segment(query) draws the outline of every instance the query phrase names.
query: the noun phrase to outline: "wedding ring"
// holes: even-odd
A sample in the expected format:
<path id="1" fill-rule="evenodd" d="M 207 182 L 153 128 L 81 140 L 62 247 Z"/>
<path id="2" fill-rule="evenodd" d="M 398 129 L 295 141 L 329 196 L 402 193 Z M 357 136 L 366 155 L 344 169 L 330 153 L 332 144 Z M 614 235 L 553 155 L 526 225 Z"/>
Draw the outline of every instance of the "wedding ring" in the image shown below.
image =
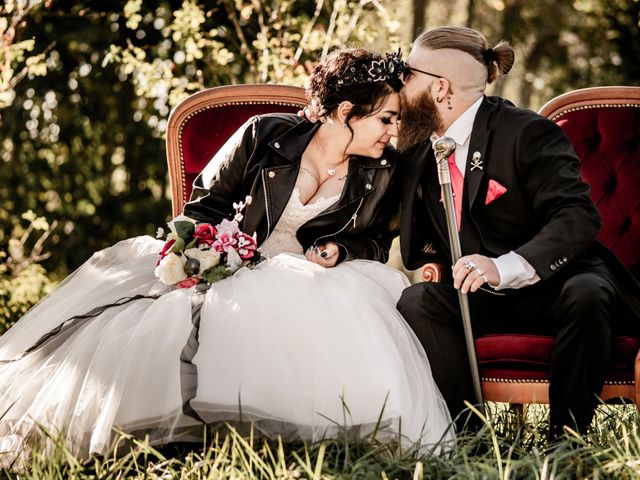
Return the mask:
<path id="1" fill-rule="evenodd" d="M 467 261 L 463 263 L 464 268 L 465 268 L 470 271 L 472 271 L 476 269 L 478 267 L 471 261 Z"/>
<path id="2" fill-rule="evenodd" d="M 486 275 L 487 274 L 482 274 L 482 277 L 484 281 L 484 283 L 488 283 L 488 279 Z"/>

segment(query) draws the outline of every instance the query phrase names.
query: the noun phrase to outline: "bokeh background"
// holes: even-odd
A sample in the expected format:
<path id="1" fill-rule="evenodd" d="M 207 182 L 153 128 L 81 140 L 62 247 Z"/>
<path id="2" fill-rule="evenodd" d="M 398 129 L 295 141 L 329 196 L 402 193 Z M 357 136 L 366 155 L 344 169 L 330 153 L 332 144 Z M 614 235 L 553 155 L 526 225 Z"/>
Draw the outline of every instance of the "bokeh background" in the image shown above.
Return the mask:
<path id="1" fill-rule="evenodd" d="M 171 216 L 163 132 L 171 109 L 186 96 L 201 89 L 226 84 L 264 82 L 304 85 L 312 64 L 333 48 L 351 44 L 363 45 L 380 50 L 410 49 L 412 39 L 423 29 L 447 24 L 472 26 L 484 32 L 492 44 L 504 38 L 516 48 L 515 69 L 489 91 L 536 110 L 555 95 L 588 85 L 640 85 L 640 0 L 217 0 L 207 1 L 7 0 L 0 8 L 0 332 L 96 250 L 133 235 L 151 234 Z"/>

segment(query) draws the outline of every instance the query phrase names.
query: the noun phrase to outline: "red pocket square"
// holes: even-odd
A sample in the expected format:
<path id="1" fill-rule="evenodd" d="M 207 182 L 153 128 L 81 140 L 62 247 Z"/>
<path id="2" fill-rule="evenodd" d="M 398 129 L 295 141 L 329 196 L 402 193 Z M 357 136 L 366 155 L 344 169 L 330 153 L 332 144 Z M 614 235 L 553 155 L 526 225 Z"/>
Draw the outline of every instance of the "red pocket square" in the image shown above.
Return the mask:
<path id="1" fill-rule="evenodd" d="M 508 192 L 506 188 L 495 180 L 491 179 L 489 181 L 487 193 L 485 201 L 485 206 L 497 199 L 505 193 Z"/>

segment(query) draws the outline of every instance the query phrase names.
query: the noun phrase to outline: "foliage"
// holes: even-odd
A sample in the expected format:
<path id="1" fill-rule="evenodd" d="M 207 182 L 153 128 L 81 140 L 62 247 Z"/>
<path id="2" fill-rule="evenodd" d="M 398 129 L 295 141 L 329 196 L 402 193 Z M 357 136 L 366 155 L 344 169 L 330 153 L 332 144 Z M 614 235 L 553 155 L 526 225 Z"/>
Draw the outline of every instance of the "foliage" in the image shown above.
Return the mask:
<path id="1" fill-rule="evenodd" d="M 324 50 L 345 42 L 374 41 L 378 32 L 385 32 L 384 42 L 393 38 L 386 23 L 392 13 L 384 7 L 390 0 L 361 0 L 353 4 L 344 0 L 249 2 L 223 0 L 208 2 L 159 0 L 154 2 L 93 0 L 89 1 L 55 0 L 29 11 L 20 35 L 35 39 L 34 55 L 46 54 L 47 77 L 26 76 L 15 88 L 15 99 L 5 112 L 0 145 L 0 249 L 7 249 L 8 233 L 15 212 L 32 210 L 61 226 L 48 239 L 53 253 L 43 266 L 59 278 L 87 259 L 93 252 L 127 237 L 155 232 L 155 226 L 166 223 L 170 215 L 169 190 L 163 136 L 170 109 L 186 95 L 202 88 L 228 83 L 267 80 L 302 85 L 310 62 L 316 60 Z"/>
<path id="2" fill-rule="evenodd" d="M 303 85 L 315 61 L 332 49 L 350 43 L 375 45 L 380 28 L 389 34 L 384 38 L 384 48 L 397 48 L 399 23 L 391 19 L 391 12 L 384 5 L 392 6 L 390 1 L 362 0 L 353 3 L 346 0 L 273 0 L 264 1 L 222 0 L 213 3 L 184 0 L 178 9 L 172 10 L 162 1 L 153 8 L 145 5 L 139 0 L 129 0 L 124 8 L 129 40 L 126 47 L 111 45 L 109 52 L 105 57 L 105 63 L 116 62 L 120 67 L 119 71 L 131 78 L 138 96 L 150 100 L 153 114 L 166 117 L 170 109 L 189 94 L 210 86 L 240 83 L 261 83 L 268 82 Z M 162 135 L 165 124 L 161 121 L 157 126 L 157 133 Z M 145 39 L 157 36 L 154 42 L 137 41 L 133 37 Z"/>
<path id="3" fill-rule="evenodd" d="M 493 45 L 501 38 L 510 41 L 515 48 L 516 58 L 514 68 L 506 78 L 489 91 L 506 96 L 520 106 L 537 109 L 554 96 L 572 89 L 603 85 L 640 85 L 640 69 L 637 59 L 640 54 L 640 2 L 625 0 L 579 0 L 568 2 L 558 2 L 554 0 L 539 0 L 535 2 L 520 0 L 459 0 L 454 2 L 411 0 L 413 7 L 426 9 L 426 28 L 449 24 L 468 25 L 483 31 Z"/>
<path id="4" fill-rule="evenodd" d="M 60 277 L 75 268 L 95 251 L 127 237 L 155 231 L 155 225 L 165 223 L 170 211 L 167 195 L 168 184 L 162 141 L 155 138 L 148 123 L 135 116 L 137 97 L 130 83 L 111 67 L 101 67 L 103 57 L 110 44 L 121 41 L 118 30 L 124 23 L 120 14 L 109 11 L 120 6 L 111 2 L 90 2 L 91 8 L 81 2 L 57 1 L 46 5 L 41 9 L 32 11 L 22 35 L 37 38 L 36 51 L 45 51 L 55 40 L 55 45 L 48 50 L 46 60 L 48 72 L 46 77 L 30 77 L 17 85 L 14 103 L 5 110 L 0 156 L 0 249 L 6 249 L 10 229 L 15 213 L 31 210 L 51 221 L 57 220 L 61 226 L 48 239 L 52 255 L 43 265 Z"/>
<path id="5" fill-rule="evenodd" d="M 38 300 L 52 289 L 54 283 L 48 278 L 46 270 L 39 264 L 51 254 L 43 251 L 45 242 L 57 225 L 55 221 L 50 225 L 43 217 L 38 217 L 30 211 L 22 215 L 22 221 L 14 225 L 8 244 L 8 251 L 0 251 L 0 335 L 7 329 L 34 305 Z M 24 225 L 25 221 L 29 223 L 25 229 Z"/>
<path id="6" fill-rule="evenodd" d="M 489 404 L 490 418 L 478 432 L 458 434 L 455 446 L 441 455 L 400 448 L 394 443 L 381 443 L 372 438 L 358 440 L 346 434 L 336 439 L 308 444 L 259 439 L 251 435 L 243 436 L 233 429 L 215 434 L 212 440 L 199 445 L 182 444 L 153 449 L 147 442 L 123 435 L 120 447 L 125 441 L 134 445 L 128 450 L 84 463 L 76 459 L 58 442 L 56 451 L 47 458 L 37 455 L 18 478 L 44 480 L 56 478 L 143 478 L 151 480 L 169 478 L 233 478 L 288 479 L 306 478 L 321 479 L 388 479 L 397 478 L 432 479 L 468 478 L 509 479 L 523 478 L 558 479 L 572 478 L 635 479 L 640 475 L 640 424 L 635 406 L 601 406 L 595 431 L 584 437 L 570 431 L 561 439 L 549 445 L 546 436 L 546 408 L 539 406 L 530 410 L 524 423 L 503 404 Z M 10 479 L 12 473 L 4 472 Z"/>
<path id="7" fill-rule="evenodd" d="M 36 8 L 41 2 L 37 1 L 26 2 L 17 0 L 8 0 L 0 9 L 0 110 L 12 104 L 15 97 L 14 87 L 26 76 L 46 75 L 45 52 L 34 55 L 29 54 L 35 49 L 35 39 L 31 38 L 15 42 L 21 24 L 32 9 Z"/>

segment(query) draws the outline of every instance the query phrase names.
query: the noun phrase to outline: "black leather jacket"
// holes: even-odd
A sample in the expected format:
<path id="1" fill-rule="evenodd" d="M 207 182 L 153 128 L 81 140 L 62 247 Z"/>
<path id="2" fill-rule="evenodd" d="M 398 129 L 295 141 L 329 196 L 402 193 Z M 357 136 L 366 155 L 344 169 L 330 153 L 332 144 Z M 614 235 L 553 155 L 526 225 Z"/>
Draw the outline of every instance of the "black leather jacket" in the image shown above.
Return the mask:
<path id="1" fill-rule="evenodd" d="M 302 154 L 319 126 L 294 115 L 286 114 L 268 114 L 254 117 L 216 155 L 195 180 L 191 201 L 185 205 L 184 214 L 198 221 L 216 223 L 233 215 L 233 202 L 241 201 L 249 194 L 253 201 L 245 211 L 240 227 L 247 234 L 256 233 L 259 245 L 265 241 L 274 229 L 292 193 L 298 173 Z M 357 258 L 386 261 L 391 242 L 396 233 L 394 226 L 399 205 L 398 183 L 396 177 L 396 154 L 389 146 L 379 159 L 355 156 L 350 159 L 348 174 L 343 192 L 338 202 L 301 226 L 296 236 L 304 250 L 330 242 L 338 243 L 341 253 L 338 261 Z"/>

